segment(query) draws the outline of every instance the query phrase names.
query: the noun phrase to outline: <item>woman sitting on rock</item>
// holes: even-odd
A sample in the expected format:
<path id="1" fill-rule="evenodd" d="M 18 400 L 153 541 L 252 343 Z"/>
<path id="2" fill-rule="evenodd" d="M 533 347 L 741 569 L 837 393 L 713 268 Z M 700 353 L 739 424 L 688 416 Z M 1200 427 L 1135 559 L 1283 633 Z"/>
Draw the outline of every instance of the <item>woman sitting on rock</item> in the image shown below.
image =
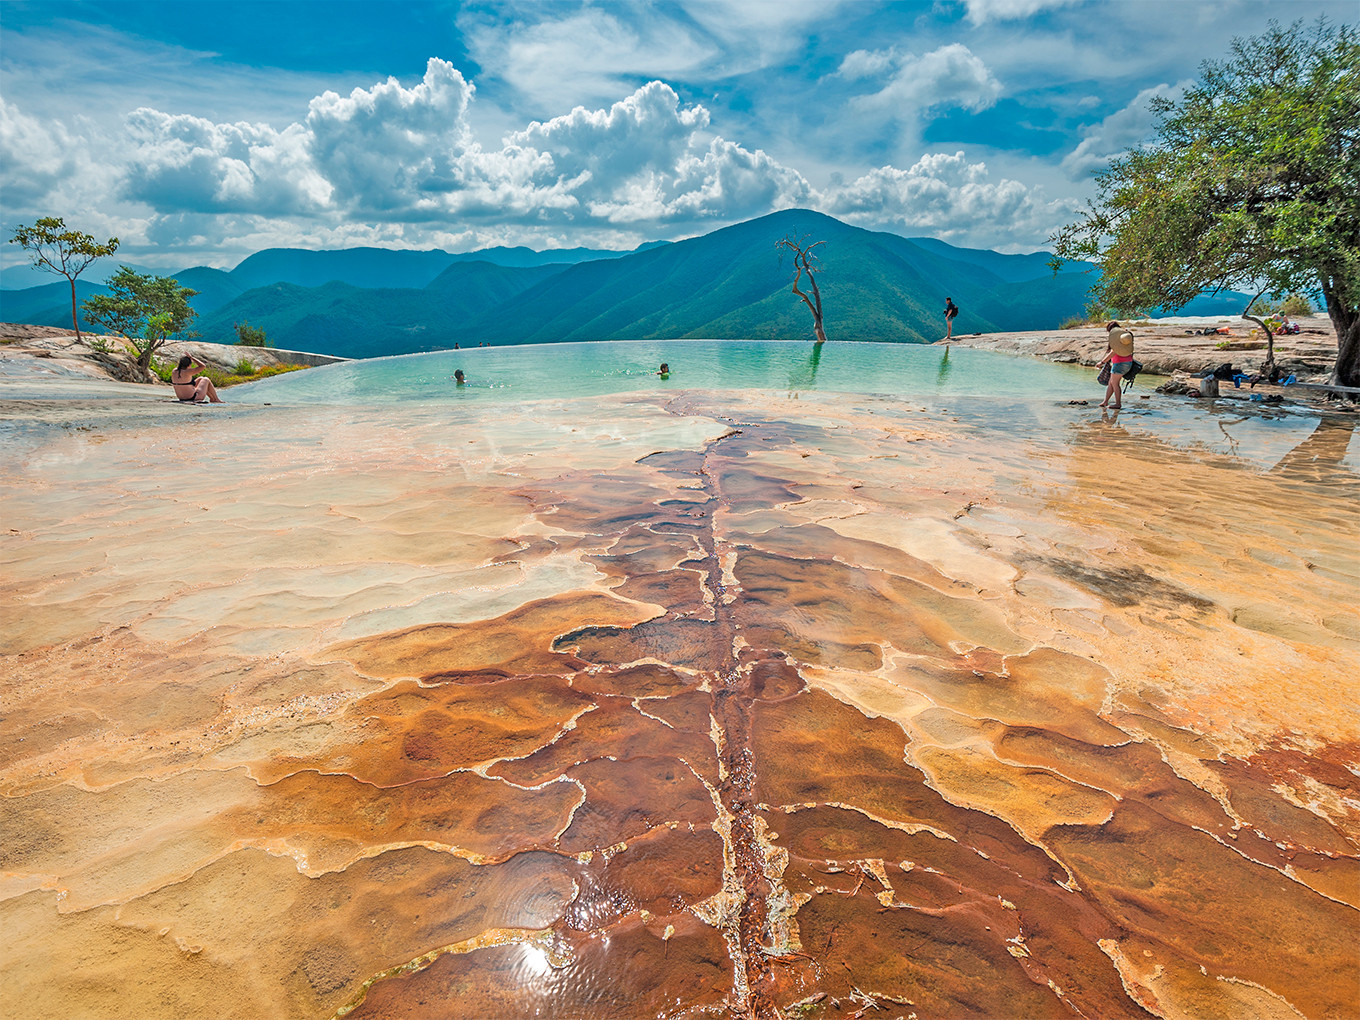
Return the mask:
<path id="1" fill-rule="evenodd" d="M 180 401 L 198 403 L 205 402 L 222 403 L 212 381 L 206 376 L 193 376 L 193 370 L 206 368 L 202 363 L 188 355 L 184 355 L 179 361 L 177 366 L 171 373 L 171 382 Z"/>

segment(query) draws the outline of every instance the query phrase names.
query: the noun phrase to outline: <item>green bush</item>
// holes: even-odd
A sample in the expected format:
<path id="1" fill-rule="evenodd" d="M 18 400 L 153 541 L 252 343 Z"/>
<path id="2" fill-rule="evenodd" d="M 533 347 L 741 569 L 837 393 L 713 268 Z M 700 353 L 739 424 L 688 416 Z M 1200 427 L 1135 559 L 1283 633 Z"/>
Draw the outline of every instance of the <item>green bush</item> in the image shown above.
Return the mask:
<path id="1" fill-rule="evenodd" d="M 1059 328 L 1064 330 L 1081 328 L 1087 325 L 1087 320 L 1081 316 L 1073 316 L 1066 319 L 1061 323 Z"/>
<path id="2" fill-rule="evenodd" d="M 1282 302 L 1280 306 L 1280 312 L 1285 315 L 1292 316 L 1305 316 L 1314 314 L 1315 310 L 1311 301 L 1307 296 L 1296 293 L 1290 293 Z"/>
<path id="3" fill-rule="evenodd" d="M 250 376 L 255 374 L 255 366 L 248 358 L 242 357 L 237 363 L 232 373 L 239 376 Z"/>
<path id="4" fill-rule="evenodd" d="M 233 324 L 238 336 L 236 343 L 241 346 L 251 346 L 267 348 L 271 345 L 263 328 L 252 326 L 246 320 Z"/>
<path id="5" fill-rule="evenodd" d="M 171 383 L 171 375 L 175 367 L 175 362 L 160 358 L 153 357 L 149 365 L 149 369 L 159 378 L 164 382 Z"/>

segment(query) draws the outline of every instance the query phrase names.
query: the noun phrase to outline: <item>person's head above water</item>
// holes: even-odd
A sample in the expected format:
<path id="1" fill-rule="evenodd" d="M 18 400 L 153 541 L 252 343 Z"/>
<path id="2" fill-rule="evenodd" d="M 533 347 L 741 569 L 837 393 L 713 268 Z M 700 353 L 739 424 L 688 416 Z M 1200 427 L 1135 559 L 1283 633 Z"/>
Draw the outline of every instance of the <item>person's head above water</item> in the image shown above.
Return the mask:
<path id="1" fill-rule="evenodd" d="M 669 368 L 668 363 L 663 362 L 660 366 L 658 374 L 669 374 Z"/>
<path id="2" fill-rule="evenodd" d="M 457 385 L 462 385 L 466 382 L 463 370 L 459 369 L 454 372 L 454 378 Z"/>

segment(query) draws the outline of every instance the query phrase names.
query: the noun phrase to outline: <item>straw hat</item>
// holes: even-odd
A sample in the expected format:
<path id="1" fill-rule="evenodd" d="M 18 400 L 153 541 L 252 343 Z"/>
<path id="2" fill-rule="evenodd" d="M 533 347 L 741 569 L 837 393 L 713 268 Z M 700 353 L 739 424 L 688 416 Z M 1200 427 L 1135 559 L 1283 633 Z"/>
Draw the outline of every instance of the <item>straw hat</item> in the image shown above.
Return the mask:
<path id="1" fill-rule="evenodd" d="M 1110 326 L 1108 342 L 1110 350 L 1116 355 L 1123 357 L 1130 357 L 1133 353 L 1133 336 L 1131 332 L 1115 323 Z"/>

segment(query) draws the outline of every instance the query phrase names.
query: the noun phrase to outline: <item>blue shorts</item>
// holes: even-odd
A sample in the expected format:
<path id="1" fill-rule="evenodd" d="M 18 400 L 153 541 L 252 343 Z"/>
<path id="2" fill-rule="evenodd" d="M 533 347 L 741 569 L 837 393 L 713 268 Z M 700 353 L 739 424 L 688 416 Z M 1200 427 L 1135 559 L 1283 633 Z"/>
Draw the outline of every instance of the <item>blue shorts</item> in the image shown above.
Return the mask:
<path id="1" fill-rule="evenodd" d="M 1132 361 L 1120 363 L 1111 362 L 1111 373 L 1115 375 L 1123 375 L 1130 371 L 1132 367 Z"/>

